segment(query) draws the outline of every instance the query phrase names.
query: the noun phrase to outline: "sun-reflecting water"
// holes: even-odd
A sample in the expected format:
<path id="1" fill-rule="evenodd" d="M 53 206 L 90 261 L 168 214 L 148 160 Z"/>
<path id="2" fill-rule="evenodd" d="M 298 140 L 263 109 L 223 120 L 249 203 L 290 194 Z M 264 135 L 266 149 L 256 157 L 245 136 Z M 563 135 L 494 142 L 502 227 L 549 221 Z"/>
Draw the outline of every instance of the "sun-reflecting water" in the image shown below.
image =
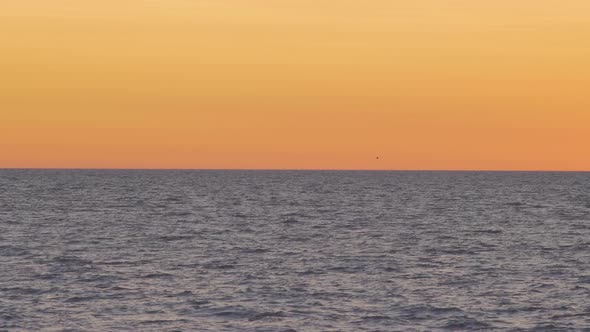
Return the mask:
<path id="1" fill-rule="evenodd" d="M 590 327 L 590 173 L 387 172 L 195 171 L 131 171 L 1 170 L 0 175 L 0 329 L 12 331 L 113 331 L 423 331 L 427 330 L 578 331 Z"/>

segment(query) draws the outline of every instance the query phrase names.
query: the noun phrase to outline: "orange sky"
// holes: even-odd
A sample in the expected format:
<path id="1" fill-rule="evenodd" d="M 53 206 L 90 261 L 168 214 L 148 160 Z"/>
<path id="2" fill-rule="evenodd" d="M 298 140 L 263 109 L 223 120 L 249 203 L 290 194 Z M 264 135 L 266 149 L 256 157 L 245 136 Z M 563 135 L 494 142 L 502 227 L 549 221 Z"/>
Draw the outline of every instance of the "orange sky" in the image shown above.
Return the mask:
<path id="1" fill-rule="evenodd" d="M 113 0 L 91 1 L 67 0 L 4 0 L 0 6 L 0 167 L 187 168 L 453 169 L 590 170 L 590 0 L 411 0 Z"/>

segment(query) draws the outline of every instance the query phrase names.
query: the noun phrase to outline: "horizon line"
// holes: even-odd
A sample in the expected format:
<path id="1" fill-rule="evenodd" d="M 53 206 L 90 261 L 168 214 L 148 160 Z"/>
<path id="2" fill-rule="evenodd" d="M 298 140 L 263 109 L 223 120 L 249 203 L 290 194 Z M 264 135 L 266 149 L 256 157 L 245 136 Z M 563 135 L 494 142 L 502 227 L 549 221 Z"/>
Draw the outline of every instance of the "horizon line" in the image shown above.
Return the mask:
<path id="1" fill-rule="evenodd" d="M 543 172 L 564 173 L 589 173 L 590 170 L 572 170 L 546 169 L 455 169 L 368 169 L 310 168 L 158 168 L 140 167 L 136 168 L 132 167 L 0 167 L 0 170 L 92 170 L 115 171 L 312 171 L 357 172 L 496 172 L 500 173 L 517 172 L 526 173 L 524 172 L 535 173 Z"/>

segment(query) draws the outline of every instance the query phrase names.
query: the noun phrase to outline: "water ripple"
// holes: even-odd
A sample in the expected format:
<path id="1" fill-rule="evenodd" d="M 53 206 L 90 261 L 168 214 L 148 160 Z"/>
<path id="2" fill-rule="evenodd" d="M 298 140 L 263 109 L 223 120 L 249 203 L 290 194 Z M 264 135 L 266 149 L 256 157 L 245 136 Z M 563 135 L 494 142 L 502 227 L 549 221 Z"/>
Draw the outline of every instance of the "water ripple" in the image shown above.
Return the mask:
<path id="1" fill-rule="evenodd" d="M 209 171 L 112 171 L 0 170 L 0 330 L 15 331 L 344 331 L 585 331 L 590 325 L 590 202 L 590 173 L 385 172 Z"/>

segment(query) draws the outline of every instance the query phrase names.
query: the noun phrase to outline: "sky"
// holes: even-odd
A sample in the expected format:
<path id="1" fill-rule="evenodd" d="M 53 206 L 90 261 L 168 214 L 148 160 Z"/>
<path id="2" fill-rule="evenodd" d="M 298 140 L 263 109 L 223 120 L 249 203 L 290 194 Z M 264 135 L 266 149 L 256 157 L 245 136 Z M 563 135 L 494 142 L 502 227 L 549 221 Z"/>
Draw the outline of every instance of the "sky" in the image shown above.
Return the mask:
<path id="1" fill-rule="evenodd" d="M 69 0 L 0 0 L 0 167 L 21 168 L 350 169 L 435 170 L 590 170 L 590 0 L 410 0 L 113 0 L 91 1 Z"/>

